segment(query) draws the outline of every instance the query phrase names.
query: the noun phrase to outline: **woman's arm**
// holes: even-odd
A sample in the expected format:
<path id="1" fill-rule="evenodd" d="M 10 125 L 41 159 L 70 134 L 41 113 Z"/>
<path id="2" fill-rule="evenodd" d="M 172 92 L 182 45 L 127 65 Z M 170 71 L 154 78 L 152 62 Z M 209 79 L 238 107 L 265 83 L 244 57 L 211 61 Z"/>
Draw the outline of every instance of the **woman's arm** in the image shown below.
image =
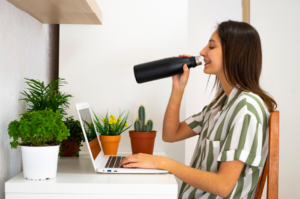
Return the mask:
<path id="1" fill-rule="evenodd" d="M 189 76 L 189 70 L 186 64 L 184 64 L 183 69 L 183 73 L 181 74 L 176 75 L 172 76 L 173 83 L 172 84 L 172 90 L 168 105 L 164 116 L 162 136 L 163 141 L 168 142 L 174 142 L 189 138 L 196 135 L 196 133 L 186 125 L 186 123 L 180 123 L 179 112 L 180 114 L 180 107 L 185 88 L 187 84 Z"/>
<path id="2" fill-rule="evenodd" d="M 217 173 L 210 172 L 204 171 L 187 166 L 171 159 L 168 158 L 161 162 L 162 163 L 159 167 L 162 169 L 167 170 L 183 181 L 192 186 L 196 188 L 219 196 L 223 198 L 227 197 L 230 193 L 234 187 L 239 177 L 245 163 L 238 160 L 223 162 L 222 161 L 219 169 Z"/>
<path id="3" fill-rule="evenodd" d="M 219 169 L 217 173 L 210 172 L 204 171 L 187 166 L 169 158 L 162 156 L 152 155 L 140 153 L 128 156 L 121 161 L 120 166 L 123 166 L 125 168 L 135 167 L 139 168 L 158 169 L 168 170 L 177 177 L 188 184 L 196 188 L 219 196 L 224 198 L 230 194 L 236 183 L 239 177 L 244 165 L 244 163 L 238 160 L 223 162 L 222 161 Z"/>
<path id="4" fill-rule="evenodd" d="M 179 123 L 179 114 L 182 97 L 184 90 L 180 91 L 181 90 L 173 90 L 165 113 L 163 125 L 162 139 L 166 142 L 171 142 L 169 143 L 180 141 L 197 135 L 187 124 L 185 121 Z"/>
<path id="5" fill-rule="evenodd" d="M 162 137 L 163 141 L 168 142 L 172 142 L 172 138 L 174 138 L 180 126 L 179 115 L 180 107 L 182 98 L 184 91 L 184 89 L 173 89 L 170 97 L 169 101 L 164 117 L 163 126 Z"/>

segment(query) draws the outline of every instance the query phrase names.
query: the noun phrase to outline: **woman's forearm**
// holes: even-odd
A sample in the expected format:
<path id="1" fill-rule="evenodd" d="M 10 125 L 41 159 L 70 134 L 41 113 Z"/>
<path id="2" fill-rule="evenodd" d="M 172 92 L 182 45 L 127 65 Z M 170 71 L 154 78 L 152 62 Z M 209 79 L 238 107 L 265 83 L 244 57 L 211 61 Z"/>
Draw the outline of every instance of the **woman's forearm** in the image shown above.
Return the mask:
<path id="1" fill-rule="evenodd" d="M 221 176 L 217 173 L 210 172 L 204 171 L 187 166 L 169 158 L 164 157 L 164 161 L 161 161 L 162 164 L 160 165 L 161 169 L 167 170 L 171 173 L 173 174 L 184 182 L 196 188 L 222 197 L 226 197 L 228 193 L 227 188 Z"/>
<path id="2" fill-rule="evenodd" d="M 174 137 L 178 130 L 180 125 L 180 121 L 179 117 L 180 109 L 181 102 L 184 91 L 184 89 L 173 89 L 169 101 L 164 117 L 163 128 L 163 140 L 165 141 L 169 141 L 170 138 Z"/>

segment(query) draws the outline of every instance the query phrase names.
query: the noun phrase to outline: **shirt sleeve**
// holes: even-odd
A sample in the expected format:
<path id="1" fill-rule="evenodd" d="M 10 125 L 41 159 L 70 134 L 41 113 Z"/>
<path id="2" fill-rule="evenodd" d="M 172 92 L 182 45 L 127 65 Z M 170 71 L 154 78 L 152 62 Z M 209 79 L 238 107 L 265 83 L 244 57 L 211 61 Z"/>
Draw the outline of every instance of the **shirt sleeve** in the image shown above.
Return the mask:
<path id="1" fill-rule="evenodd" d="M 188 125 L 196 134 L 200 134 L 201 131 L 203 127 L 203 121 L 205 117 L 205 115 L 208 105 L 206 105 L 202 110 L 202 111 L 189 117 L 186 119 L 185 120 L 185 121 Z"/>
<path id="2" fill-rule="evenodd" d="M 263 148 L 262 141 L 263 143 L 262 125 L 257 121 L 256 117 L 248 112 L 230 126 L 229 132 L 225 140 L 217 160 L 221 162 L 228 161 L 239 160 L 249 165 L 259 167 L 263 167 L 262 154 L 262 146 Z"/>

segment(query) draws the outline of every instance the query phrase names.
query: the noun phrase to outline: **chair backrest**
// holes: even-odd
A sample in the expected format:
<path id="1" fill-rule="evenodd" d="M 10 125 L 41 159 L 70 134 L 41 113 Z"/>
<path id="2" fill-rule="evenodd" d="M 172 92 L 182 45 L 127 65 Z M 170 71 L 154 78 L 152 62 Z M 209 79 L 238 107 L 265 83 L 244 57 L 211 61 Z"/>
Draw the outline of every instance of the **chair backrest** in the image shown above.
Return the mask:
<path id="1" fill-rule="evenodd" d="M 279 111 L 277 110 L 278 111 L 273 111 L 270 116 L 269 123 L 269 152 L 261 175 L 259 179 L 255 195 L 255 199 L 261 199 L 262 193 L 264 188 L 266 177 L 267 175 L 268 177 L 267 188 L 267 199 L 278 199 L 278 186 L 279 164 Z"/>

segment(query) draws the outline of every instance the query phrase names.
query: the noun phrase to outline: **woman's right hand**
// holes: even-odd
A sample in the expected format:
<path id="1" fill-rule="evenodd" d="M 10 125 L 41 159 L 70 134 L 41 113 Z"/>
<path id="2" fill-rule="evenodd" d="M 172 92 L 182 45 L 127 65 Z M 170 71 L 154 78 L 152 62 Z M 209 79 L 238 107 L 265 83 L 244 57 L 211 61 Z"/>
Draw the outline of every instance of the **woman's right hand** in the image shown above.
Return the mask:
<path id="1" fill-rule="evenodd" d="M 172 85 L 173 89 L 180 89 L 178 90 L 183 89 L 185 89 L 185 87 L 187 84 L 189 76 L 189 69 L 185 63 L 183 66 L 183 71 L 185 71 L 181 74 L 179 74 L 172 76 L 173 83 Z M 179 55 L 179 57 L 191 57 L 190 55 L 182 54 L 184 55 Z"/>

